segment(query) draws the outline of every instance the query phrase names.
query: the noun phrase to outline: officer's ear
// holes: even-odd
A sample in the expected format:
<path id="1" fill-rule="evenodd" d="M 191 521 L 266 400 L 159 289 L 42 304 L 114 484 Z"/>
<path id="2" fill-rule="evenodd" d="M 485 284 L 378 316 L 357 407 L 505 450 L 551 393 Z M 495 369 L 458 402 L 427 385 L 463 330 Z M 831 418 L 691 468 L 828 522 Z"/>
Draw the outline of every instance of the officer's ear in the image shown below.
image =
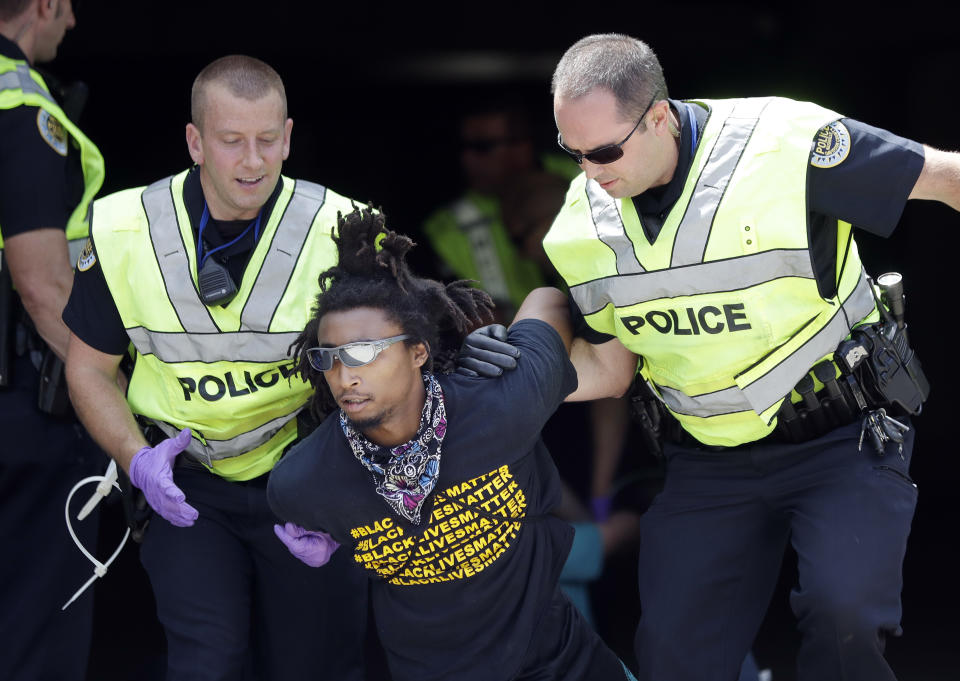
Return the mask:
<path id="1" fill-rule="evenodd" d="M 198 165 L 203 165 L 204 157 L 202 146 L 201 133 L 199 129 L 191 122 L 186 125 L 186 140 L 190 156 L 194 163 Z"/>
<path id="2" fill-rule="evenodd" d="M 655 102 L 647 116 L 648 127 L 654 128 L 655 134 L 670 133 L 672 136 L 670 118 L 670 106 L 666 99 Z"/>
<path id="3" fill-rule="evenodd" d="M 292 118 L 287 118 L 284 124 L 283 146 L 282 150 L 283 152 L 282 159 L 285 160 L 289 157 L 293 122 Z"/>
<path id="4" fill-rule="evenodd" d="M 38 16 L 43 19 L 47 19 L 55 15 L 57 7 L 57 0 L 37 0 L 34 4 Z"/>

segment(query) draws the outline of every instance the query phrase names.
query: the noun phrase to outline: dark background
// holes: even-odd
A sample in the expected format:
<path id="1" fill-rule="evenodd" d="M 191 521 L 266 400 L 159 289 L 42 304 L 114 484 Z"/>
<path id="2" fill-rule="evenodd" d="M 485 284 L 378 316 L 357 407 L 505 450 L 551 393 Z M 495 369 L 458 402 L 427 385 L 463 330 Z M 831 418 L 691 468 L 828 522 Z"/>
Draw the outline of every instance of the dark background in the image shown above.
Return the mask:
<path id="1" fill-rule="evenodd" d="M 952 15 L 921 3 L 901 4 L 897 12 L 833 3 L 796 10 L 756 9 L 747 5 L 674 2 L 668 6 L 583 3 L 565 10 L 556 4 L 477 4 L 438 9 L 427 5 L 352 2 L 338 8 L 293 2 L 99 3 L 83 1 L 75 28 L 48 69 L 65 80 L 82 79 L 90 86 L 90 100 L 79 124 L 102 150 L 108 167 L 104 192 L 145 184 L 188 166 L 183 127 L 189 119 L 189 88 L 196 73 L 214 58 L 231 53 L 253 54 L 274 66 L 284 78 L 294 125 L 292 152 L 284 174 L 323 183 L 343 194 L 383 206 L 394 228 L 415 234 L 425 215 L 460 192 L 456 115 L 467 103 L 506 90 L 527 101 L 539 127 L 543 150 L 551 150 L 554 138 L 548 77 L 563 50 L 583 35 L 614 30 L 648 41 L 659 54 L 673 98 L 774 95 L 812 100 L 850 116 L 940 148 L 960 149 L 955 120 L 956 74 L 960 59 Z M 892 239 L 858 235 L 864 260 L 872 274 L 896 269 L 904 274 L 911 336 L 933 385 L 933 394 L 919 419 L 913 472 L 921 493 L 905 567 L 903 638 L 889 642 L 888 655 L 901 678 L 954 679 L 960 666 L 956 592 L 957 462 L 951 392 L 957 384 L 953 334 L 951 271 L 960 216 L 943 206 L 912 201 Z M 99 583 L 92 679 L 150 679 L 162 647 L 146 582 L 137 565 L 135 549 L 128 548 L 119 566 Z M 785 594 L 793 576 L 788 566 L 756 648 L 761 666 L 773 667 L 775 681 L 794 678 L 790 665 L 797 646 Z M 631 564 L 614 566 L 598 593 L 603 596 L 601 632 L 628 656 L 632 623 Z"/>

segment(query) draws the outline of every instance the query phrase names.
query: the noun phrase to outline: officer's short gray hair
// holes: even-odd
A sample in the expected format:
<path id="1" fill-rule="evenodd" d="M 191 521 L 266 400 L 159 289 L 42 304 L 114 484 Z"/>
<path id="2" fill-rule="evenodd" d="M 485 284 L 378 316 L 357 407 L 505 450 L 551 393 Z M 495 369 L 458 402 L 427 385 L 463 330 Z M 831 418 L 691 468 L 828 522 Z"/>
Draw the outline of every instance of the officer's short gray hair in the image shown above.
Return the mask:
<path id="1" fill-rule="evenodd" d="M 32 0 L 0 0 L 0 21 L 9 21 L 18 17 L 26 11 Z"/>
<path id="2" fill-rule="evenodd" d="M 193 84 L 191 95 L 191 117 L 194 125 L 201 129 L 206 102 L 206 89 L 209 84 L 216 83 L 225 87 L 233 96 L 252 101 L 258 100 L 272 91 L 277 93 L 281 99 L 284 121 L 287 116 L 287 100 L 282 79 L 274 69 L 264 62 L 256 58 L 243 55 L 229 55 L 218 59 L 206 66 L 198 75 Z"/>
<path id="3" fill-rule="evenodd" d="M 598 88 L 607 89 L 615 96 L 620 114 L 627 119 L 638 118 L 653 98 L 663 99 L 669 96 L 660 63 L 654 52 L 646 43 L 624 34 L 591 34 L 580 40 L 568 49 L 559 62 L 553 74 L 551 92 L 556 96 L 573 99 L 584 96 Z"/>

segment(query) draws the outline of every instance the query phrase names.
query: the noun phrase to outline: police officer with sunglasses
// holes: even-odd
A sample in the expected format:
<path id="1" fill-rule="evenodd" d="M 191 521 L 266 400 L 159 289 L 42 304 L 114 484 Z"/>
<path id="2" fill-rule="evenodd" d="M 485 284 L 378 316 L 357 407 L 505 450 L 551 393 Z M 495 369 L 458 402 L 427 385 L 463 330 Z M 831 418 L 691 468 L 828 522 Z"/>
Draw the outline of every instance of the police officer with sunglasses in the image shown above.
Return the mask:
<path id="1" fill-rule="evenodd" d="M 777 580 L 786 544 L 791 541 L 799 557 L 799 583 L 790 596 L 802 638 L 797 679 L 893 680 L 894 674 L 883 655 L 885 637 L 900 635 L 901 568 L 918 491 L 908 475 L 914 433 L 907 417 L 925 396 L 906 344 L 887 356 L 918 390 L 920 400 L 895 400 L 869 386 L 870 374 L 842 366 L 841 345 L 865 329 L 899 332 L 858 258 L 852 225 L 885 237 L 895 228 L 907 199 L 938 200 L 960 211 L 960 155 L 936 150 L 812 104 L 774 97 L 715 100 L 671 100 L 658 59 L 647 44 L 623 34 L 590 35 L 570 47 L 555 69 L 552 86 L 559 145 L 583 168 L 544 242 L 545 251 L 570 288 L 571 306 L 584 322 L 571 352 L 582 388 L 593 383 L 615 395 L 626 391 L 636 372 L 664 417 L 666 485 L 643 519 L 639 572 L 641 616 L 635 643 L 642 681 L 733 680 L 758 630 Z M 889 413 L 907 403 L 914 405 L 892 420 Z M 845 357 L 861 359 L 867 352 L 860 346 Z"/>

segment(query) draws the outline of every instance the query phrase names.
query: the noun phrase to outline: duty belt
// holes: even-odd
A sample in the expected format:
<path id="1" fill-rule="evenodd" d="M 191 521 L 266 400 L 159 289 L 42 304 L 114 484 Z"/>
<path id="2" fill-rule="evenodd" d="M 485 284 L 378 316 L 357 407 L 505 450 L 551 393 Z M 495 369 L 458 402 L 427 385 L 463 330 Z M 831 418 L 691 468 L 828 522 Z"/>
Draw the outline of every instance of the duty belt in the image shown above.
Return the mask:
<path id="1" fill-rule="evenodd" d="M 887 441 L 900 442 L 907 427 L 893 416 L 919 414 L 930 389 L 917 357 L 907 341 L 906 328 L 889 321 L 858 327 L 837 349 L 832 358 L 823 360 L 810 369 L 782 403 L 777 415 L 777 425 L 771 433 L 759 440 L 738 446 L 748 446 L 760 443 L 802 443 L 819 437 L 839 427 L 864 418 L 861 446 L 867 437 L 879 451 Z M 631 397 L 633 415 L 646 435 L 647 444 L 655 454 L 661 454 L 660 442 L 665 439 L 684 446 L 710 451 L 724 451 L 735 447 L 706 445 L 697 440 L 668 415 L 661 402 L 643 384 Z"/>

